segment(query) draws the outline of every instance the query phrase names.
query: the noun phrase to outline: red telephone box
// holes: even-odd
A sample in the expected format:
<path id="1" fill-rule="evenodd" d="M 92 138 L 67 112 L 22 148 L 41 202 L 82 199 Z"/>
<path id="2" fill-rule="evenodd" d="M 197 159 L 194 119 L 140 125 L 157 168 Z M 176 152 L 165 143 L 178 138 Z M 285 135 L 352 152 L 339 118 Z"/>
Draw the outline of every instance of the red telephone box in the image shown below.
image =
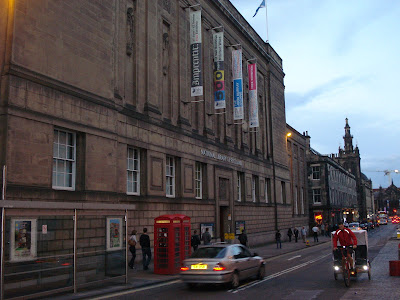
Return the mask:
<path id="1" fill-rule="evenodd" d="M 191 252 L 191 228 L 190 217 L 183 215 L 181 215 L 177 214 L 176 216 L 180 219 L 181 223 L 181 246 L 180 250 L 181 256 L 181 262 L 185 259 L 190 256 Z"/>
<path id="2" fill-rule="evenodd" d="M 183 258 L 190 255 L 190 218 L 183 215 L 174 214 L 172 215 L 163 215 L 155 218 L 154 231 L 154 272 L 157 274 L 175 274 L 179 272 L 181 264 Z"/>

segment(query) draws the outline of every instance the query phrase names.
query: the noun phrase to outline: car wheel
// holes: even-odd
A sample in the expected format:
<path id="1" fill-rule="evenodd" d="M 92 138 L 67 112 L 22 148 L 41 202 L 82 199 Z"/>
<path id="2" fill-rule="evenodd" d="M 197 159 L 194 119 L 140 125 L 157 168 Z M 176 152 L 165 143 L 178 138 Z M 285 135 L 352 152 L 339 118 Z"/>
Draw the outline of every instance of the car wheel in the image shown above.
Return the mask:
<path id="1" fill-rule="evenodd" d="M 337 280 L 338 278 L 337 273 L 334 273 L 334 279 Z"/>
<path id="2" fill-rule="evenodd" d="M 239 281 L 239 274 L 236 272 L 235 271 L 232 275 L 231 279 L 230 286 L 232 289 L 237 289 L 235 288 L 239 287 L 240 282 Z"/>
<path id="3" fill-rule="evenodd" d="M 192 289 L 196 287 L 196 283 L 186 283 L 187 287 L 190 289 Z"/>
<path id="4" fill-rule="evenodd" d="M 257 279 L 262 280 L 265 276 L 265 265 L 261 265 L 259 269 L 258 268 Z"/>

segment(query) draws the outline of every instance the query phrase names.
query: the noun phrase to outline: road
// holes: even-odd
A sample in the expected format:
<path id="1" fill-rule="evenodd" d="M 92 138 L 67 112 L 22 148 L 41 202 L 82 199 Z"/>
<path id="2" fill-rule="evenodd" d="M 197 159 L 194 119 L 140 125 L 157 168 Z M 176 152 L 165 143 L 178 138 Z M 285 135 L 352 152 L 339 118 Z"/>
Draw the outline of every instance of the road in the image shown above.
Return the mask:
<path id="1" fill-rule="evenodd" d="M 239 288 L 234 290 L 228 290 L 221 286 L 203 285 L 190 290 L 179 280 L 162 284 L 163 285 L 146 287 L 114 294 L 106 297 L 100 297 L 95 299 L 163 299 L 175 300 L 180 299 L 255 299 L 283 299 L 287 300 L 294 299 L 339 299 L 346 293 L 354 289 L 362 287 L 368 288 L 369 282 L 366 274 L 359 274 L 356 280 L 352 280 L 350 288 L 346 288 L 341 277 L 335 282 L 333 275 L 331 252 L 331 246 L 327 243 L 276 257 L 271 258 L 266 261 L 266 277 L 263 281 L 253 280 L 243 282 Z M 372 281 L 374 264 L 373 260 L 395 230 L 395 226 L 390 224 L 373 230 L 369 231 L 369 257 L 372 262 Z"/>

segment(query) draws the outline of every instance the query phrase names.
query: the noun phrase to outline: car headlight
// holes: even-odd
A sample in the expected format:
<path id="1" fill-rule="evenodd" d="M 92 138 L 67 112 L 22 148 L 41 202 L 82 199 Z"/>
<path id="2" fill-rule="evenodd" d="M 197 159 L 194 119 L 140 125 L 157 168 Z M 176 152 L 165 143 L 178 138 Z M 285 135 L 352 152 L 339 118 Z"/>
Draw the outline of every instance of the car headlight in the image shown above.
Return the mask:
<path id="1" fill-rule="evenodd" d="M 364 265 L 363 268 L 364 270 L 368 270 L 369 267 L 366 265 Z"/>
<path id="2" fill-rule="evenodd" d="M 338 266 L 334 266 L 334 270 L 337 271 L 339 271 L 340 268 Z"/>

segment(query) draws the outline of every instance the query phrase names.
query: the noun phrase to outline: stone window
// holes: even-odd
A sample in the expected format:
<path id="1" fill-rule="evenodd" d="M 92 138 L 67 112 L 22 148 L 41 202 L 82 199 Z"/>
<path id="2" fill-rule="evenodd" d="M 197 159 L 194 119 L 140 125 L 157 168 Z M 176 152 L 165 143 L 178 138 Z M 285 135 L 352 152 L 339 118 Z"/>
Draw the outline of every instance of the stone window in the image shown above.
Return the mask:
<path id="1" fill-rule="evenodd" d="M 252 202 L 256 202 L 256 177 L 254 176 L 252 176 Z"/>
<path id="2" fill-rule="evenodd" d="M 298 188 L 296 185 L 294 192 L 294 214 L 297 215 L 298 215 L 299 211 L 298 213 Z"/>
<path id="3" fill-rule="evenodd" d="M 127 159 L 127 194 L 134 195 L 140 195 L 140 150 L 135 148 L 128 148 Z"/>
<path id="4" fill-rule="evenodd" d="M 53 168 L 52 185 L 53 189 L 71 190 L 75 190 L 76 150 L 76 135 L 75 133 L 59 129 L 54 129 L 53 156 Z"/>
<path id="5" fill-rule="evenodd" d="M 202 199 L 203 195 L 202 190 L 203 183 L 202 178 L 202 165 L 200 162 L 196 162 L 195 169 L 195 185 L 196 195 L 196 199 Z"/>
<path id="6" fill-rule="evenodd" d="M 321 204 L 321 189 L 314 189 L 312 190 L 313 194 L 313 203 L 316 204 Z"/>
<path id="7" fill-rule="evenodd" d="M 320 178 L 320 166 L 312 166 L 312 179 L 315 180 L 319 180 Z"/>
<path id="8" fill-rule="evenodd" d="M 271 180 L 270 178 L 266 178 L 265 181 L 265 202 L 268 203 L 271 201 Z"/>
<path id="9" fill-rule="evenodd" d="M 244 199 L 244 187 L 244 173 L 242 172 L 237 172 L 237 201 L 240 202 Z"/>
<path id="10" fill-rule="evenodd" d="M 305 206 L 304 199 L 304 188 L 301 188 L 301 196 L 300 194 L 301 200 L 301 214 L 305 215 L 303 214 L 305 214 L 305 209 L 304 211 Z"/>
<path id="11" fill-rule="evenodd" d="M 166 162 L 166 196 L 169 197 L 175 197 L 175 161 L 174 157 L 168 156 L 167 155 Z"/>
<path id="12" fill-rule="evenodd" d="M 281 184 L 281 203 L 286 203 L 286 185 L 284 181 L 282 181 Z"/>

